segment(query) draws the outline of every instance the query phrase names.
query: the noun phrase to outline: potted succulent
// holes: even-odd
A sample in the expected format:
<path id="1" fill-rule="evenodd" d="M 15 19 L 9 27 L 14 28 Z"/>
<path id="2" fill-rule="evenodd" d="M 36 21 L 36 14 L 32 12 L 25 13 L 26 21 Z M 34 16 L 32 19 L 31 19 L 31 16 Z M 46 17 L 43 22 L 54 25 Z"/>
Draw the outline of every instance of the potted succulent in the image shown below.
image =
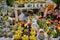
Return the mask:
<path id="1" fill-rule="evenodd" d="M 32 34 L 29 38 L 31 39 L 29 40 L 37 40 L 37 37 L 33 35 Z"/>
<path id="2" fill-rule="evenodd" d="M 51 35 L 53 35 L 53 38 L 57 38 L 58 36 L 57 32 L 54 28 L 53 30 L 52 28 Z"/>
<path id="3" fill-rule="evenodd" d="M 43 26 L 44 22 L 43 24 L 42 20 L 38 20 L 37 22 L 40 28 L 41 28 L 45 27 Z"/>
<path id="4" fill-rule="evenodd" d="M 22 40 L 28 40 L 28 36 L 26 35 L 25 34 L 22 38 Z"/>

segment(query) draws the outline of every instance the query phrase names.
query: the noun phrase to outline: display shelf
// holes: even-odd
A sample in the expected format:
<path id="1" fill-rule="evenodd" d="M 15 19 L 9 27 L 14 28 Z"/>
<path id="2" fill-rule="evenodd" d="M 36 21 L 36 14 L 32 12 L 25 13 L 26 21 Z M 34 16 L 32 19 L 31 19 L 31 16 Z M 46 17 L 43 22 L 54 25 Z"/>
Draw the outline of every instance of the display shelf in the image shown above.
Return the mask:
<path id="1" fill-rule="evenodd" d="M 0 40 L 13 40 L 13 38 L 6 38 L 2 37 L 1 39 L 0 37 Z"/>
<path id="2" fill-rule="evenodd" d="M 39 9 L 41 7 L 25 7 L 17 8 L 11 7 L 9 8 L 16 9 Z"/>

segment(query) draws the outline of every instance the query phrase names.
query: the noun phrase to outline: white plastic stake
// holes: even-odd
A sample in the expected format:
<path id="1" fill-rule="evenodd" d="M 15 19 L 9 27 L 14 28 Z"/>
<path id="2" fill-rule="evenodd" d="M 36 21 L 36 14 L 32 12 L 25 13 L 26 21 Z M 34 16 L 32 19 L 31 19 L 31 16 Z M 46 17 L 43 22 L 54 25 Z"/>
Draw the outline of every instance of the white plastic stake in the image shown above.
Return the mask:
<path id="1" fill-rule="evenodd" d="M 15 20 L 18 21 L 18 14 L 17 9 L 14 9 L 15 16 Z"/>

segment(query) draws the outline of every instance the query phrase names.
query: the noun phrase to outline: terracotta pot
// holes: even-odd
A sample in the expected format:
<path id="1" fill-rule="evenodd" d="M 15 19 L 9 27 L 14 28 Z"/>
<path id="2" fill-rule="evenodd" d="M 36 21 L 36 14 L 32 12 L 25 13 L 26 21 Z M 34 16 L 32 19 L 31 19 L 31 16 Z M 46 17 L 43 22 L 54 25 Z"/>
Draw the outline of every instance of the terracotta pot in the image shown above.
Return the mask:
<path id="1" fill-rule="evenodd" d="M 27 23 L 31 25 L 32 25 L 32 22 Z"/>
<path id="2" fill-rule="evenodd" d="M 42 18 L 42 16 L 37 17 L 40 18 Z"/>
<path id="3" fill-rule="evenodd" d="M 23 21 L 21 21 L 21 24 L 25 24 L 25 22 Z"/>

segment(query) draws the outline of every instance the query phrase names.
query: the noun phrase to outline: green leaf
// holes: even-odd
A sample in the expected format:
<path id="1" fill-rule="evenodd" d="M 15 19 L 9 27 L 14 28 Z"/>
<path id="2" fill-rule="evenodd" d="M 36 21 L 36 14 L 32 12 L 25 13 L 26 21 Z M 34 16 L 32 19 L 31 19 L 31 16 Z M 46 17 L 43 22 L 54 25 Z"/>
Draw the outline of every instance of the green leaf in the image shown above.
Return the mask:
<path id="1" fill-rule="evenodd" d="M 0 0 L 0 2 L 1 2 L 5 0 Z"/>
<path id="2" fill-rule="evenodd" d="M 14 2 L 14 0 L 7 0 L 7 5 L 12 6 L 13 6 Z"/>
<path id="3" fill-rule="evenodd" d="M 60 0 L 51 0 L 54 2 L 59 5 L 60 4 Z"/>

